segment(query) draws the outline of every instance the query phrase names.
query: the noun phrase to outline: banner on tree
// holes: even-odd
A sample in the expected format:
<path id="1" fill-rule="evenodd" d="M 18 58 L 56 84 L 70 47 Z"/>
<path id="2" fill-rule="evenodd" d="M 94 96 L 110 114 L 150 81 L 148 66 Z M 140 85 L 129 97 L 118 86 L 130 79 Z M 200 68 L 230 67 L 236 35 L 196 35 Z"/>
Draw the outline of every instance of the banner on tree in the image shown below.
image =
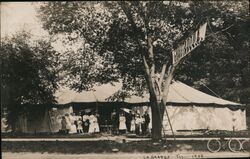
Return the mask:
<path id="1" fill-rule="evenodd" d="M 182 42 L 178 46 L 172 53 L 172 56 L 173 64 L 177 63 L 185 56 L 198 46 L 201 42 L 205 40 L 205 36 L 206 30 L 207 22 L 202 25 L 192 34 L 186 39 Z"/>

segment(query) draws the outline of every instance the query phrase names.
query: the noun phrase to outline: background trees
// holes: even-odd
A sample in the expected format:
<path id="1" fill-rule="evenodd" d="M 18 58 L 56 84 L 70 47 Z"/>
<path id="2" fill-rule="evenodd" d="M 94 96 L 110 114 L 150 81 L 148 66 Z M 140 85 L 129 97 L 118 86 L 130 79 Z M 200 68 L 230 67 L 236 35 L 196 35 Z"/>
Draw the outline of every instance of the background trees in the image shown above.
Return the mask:
<path id="1" fill-rule="evenodd" d="M 247 52 L 249 45 L 248 38 L 249 40 L 248 27 L 249 23 L 248 6 L 248 1 L 233 2 L 213 1 L 192 1 L 188 2 L 176 1 L 142 2 L 48 2 L 43 4 L 40 8 L 40 17 L 43 23 L 43 27 L 49 31 L 51 35 L 55 36 L 62 35 L 67 43 L 72 45 L 79 44 L 75 50 L 69 50 L 66 54 L 69 58 L 63 64 L 67 69 L 66 73 L 71 79 L 68 84 L 73 88 L 79 91 L 90 88 L 95 83 L 105 83 L 115 81 L 122 78 L 124 90 L 132 90 L 139 94 L 145 89 L 149 90 L 150 95 L 151 107 L 153 111 L 153 136 L 156 139 L 160 138 L 161 130 L 160 116 L 164 113 L 158 111 L 161 105 L 158 101 L 171 80 L 170 76 L 171 74 L 171 50 L 190 33 L 203 21 L 208 21 L 208 25 L 207 40 L 192 53 L 176 69 L 175 78 L 204 90 L 206 85 L 223 97 L 229 99 L 245 103 L 249 102 L 249 71 L 247 70 L 248 60 L 246 60 L 248 56 Z"/>
<path id="2" fill-rule="evenodd" d="M 55 102 L 53 94 L 57 87 L 58 75 L 56 70 L 57 64 L 57 53 L 53 49 L 49 41 L 45 40 L 41 40 L 31 41 L 28 33 L 22 32 L 10 38 L 2 39 L 1 43 L 0 54 L 1 70 L 0 68 L 1 78 L 1 112 L 4 113 L 3 109 L 7 111 L 7 120 L 13 131 L 15 131 L 15 125 L 18 115 L 28 112 L 25 109 L 25 105 L 32 104 L 49 104 Z"/>

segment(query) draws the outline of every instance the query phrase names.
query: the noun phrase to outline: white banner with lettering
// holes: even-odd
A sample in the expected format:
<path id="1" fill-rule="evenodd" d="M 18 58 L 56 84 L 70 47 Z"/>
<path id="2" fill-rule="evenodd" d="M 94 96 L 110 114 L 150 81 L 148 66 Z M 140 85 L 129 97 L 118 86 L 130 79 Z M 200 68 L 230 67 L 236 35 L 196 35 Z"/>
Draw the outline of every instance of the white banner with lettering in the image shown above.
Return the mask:
<path id="1" fill-rule="evenodd" d="M 201 42 L 205 40 L 205 38 L 207 22 L 202 25 L 192 34 L 185 40 L 172 52 L 172 56 L 173 64 L 177 63 L 185 56 L 198 46 Z"/>

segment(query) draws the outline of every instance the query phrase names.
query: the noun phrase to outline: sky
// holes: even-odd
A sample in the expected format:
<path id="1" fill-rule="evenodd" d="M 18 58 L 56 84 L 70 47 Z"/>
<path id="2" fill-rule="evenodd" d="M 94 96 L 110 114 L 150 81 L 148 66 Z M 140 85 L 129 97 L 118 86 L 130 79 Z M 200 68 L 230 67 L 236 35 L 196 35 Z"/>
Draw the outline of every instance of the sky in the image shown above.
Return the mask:
<path id="1" fill-rule="evenodd" d="M 41 39 L 45 39 L 49 37 L 49 36 L 48 32 L 43 29 L 42 26 L 41 22 L 37 16 L 36 8 L 38 7 L 40 2 L 1 2 L 1 38 L 8 37 L 10 37 L 14 35 L 18 32 L 24 30 L 29 32 L 32 36 L 31 35 L 31 40 Z M 56 50 L 60 52 L 64 52 L 66 48 L 60 41 L 61 40 L 57 40 L 57 41 L 52 43 L 52 45 L 55 49 Z"/>
<path id="2" fill-rule="evenodd" d="M 37 14 L 35 8 L 39 3 L 35 2 L 1 2 L 1 36 L 3 37 L 10 36 L 21 30 L 25 30 L 36 36 L 43 36 L 47 34 L 47 32 L 41 28 L 43 27 L 36 16 Z"/>

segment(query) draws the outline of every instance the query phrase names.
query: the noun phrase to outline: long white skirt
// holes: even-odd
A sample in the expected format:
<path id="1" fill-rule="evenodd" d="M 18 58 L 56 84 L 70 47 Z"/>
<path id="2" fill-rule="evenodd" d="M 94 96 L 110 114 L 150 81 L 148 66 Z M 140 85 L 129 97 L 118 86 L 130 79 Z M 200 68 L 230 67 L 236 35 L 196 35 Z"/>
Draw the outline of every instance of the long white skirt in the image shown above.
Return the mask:
<path id="1" fill-rule="evenodd" d="M 71 125 L 69 132 L 69 134 L 77 133 L 76 125 Z"/>
<path id="2" fill-rule="evenodd" d="M 132 119 L 131 124 L 130 131 L 135 131 L 135 121 L 133 120 Z"/>
<path id="3" fill-rule="evenodd" d="M 120 122 L 119 126 L 119 130 L 126 130 L 127 129 L 126 126 L 125 122 Z"/>
<path id="4" fill-rule="evenodd" d="M 99 126 L 97 122 L 93 122 L 95 123 L 90 123 L 89 128 L 89 133 L 101 132 L 100 131 Z"/>

